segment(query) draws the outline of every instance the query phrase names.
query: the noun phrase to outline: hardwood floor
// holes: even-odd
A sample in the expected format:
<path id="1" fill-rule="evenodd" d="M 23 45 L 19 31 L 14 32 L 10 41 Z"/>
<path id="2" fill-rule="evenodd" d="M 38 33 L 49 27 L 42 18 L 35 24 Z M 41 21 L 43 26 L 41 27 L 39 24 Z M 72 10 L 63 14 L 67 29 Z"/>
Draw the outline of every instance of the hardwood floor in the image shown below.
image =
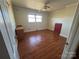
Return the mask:
<path id="1" fill-rule="evenodd" d="M 55 33 L 51 31 L 47 30 L 41 30 L 43 31 L 39 31 L 33 32 L 25 33 L 25 39 L 24 39 L 20 41 L 19 42 L 19 51 L 21 59 L 61 59 L 61 57 L 64 47 L 66 39 L 62 37 L 61 37 Z"/>

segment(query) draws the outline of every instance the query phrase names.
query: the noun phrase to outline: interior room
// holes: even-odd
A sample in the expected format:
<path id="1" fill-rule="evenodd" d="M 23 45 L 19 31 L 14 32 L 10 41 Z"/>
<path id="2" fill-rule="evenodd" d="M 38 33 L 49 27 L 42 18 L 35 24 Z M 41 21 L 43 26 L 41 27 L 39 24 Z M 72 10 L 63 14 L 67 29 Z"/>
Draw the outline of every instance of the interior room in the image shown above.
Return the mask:
<path id="1" fill-rule="evenodd" d="M 76 11 L 78 5 L 77 0 L 66 0 L 68 1 L 64 0 L 13 0 L 13 7 L 14 15 L 17 29 L 16 27 L 16 29 L 18 40 L 19 50 L 20 58 L 23 59 L 61 59 L 62 54 L 64 49 L 65 44 L 67 44 L 66 41 L 69 41 L 67 39 L 69 36 L 71 29 L 74 18 Z"/>
<path id="2" fill-rule="evenodd" d="M 0 43 L 5 45 L 3 50 L 1 50 L 1 52 L 2 54 L 4 49 L 5 51 L 6 56 L 10 58 L 11 59 L 71 59 L 71 57 L 75 54 L 74 50 L 75 51 L 77 44 L 75 44 L 79 41 L 74 39 L 79 36 L 74 36 L 77 35 L 78 35 L 79 31 L 77 31 L 79 22 L 79 4 L 78 6 L 79 1 L 77 0 L 1 0 L 0 3 L 0 35 L 1 39 L 3 39 L 2 43 Z M 0 45 L 0 46 L 4 46 L 2 45 Z M 8 56 L 7 54 L 8 52 Z M 2 55 L 1 53 L 2 56 L 5 54 Z"/>

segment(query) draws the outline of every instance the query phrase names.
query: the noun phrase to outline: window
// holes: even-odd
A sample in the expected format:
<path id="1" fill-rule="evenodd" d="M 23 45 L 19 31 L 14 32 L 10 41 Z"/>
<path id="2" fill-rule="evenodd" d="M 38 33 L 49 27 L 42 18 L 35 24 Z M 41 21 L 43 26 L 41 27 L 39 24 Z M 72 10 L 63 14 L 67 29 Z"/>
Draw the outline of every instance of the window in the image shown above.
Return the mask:
<path id="1" fill-rule="evenodd" d="M 36 22 L 42 22 L 42 16 L 36 16 Z"/>
<path id="2" fill-rule="evenodd" d="M 35 22 L 35 16 L 33 15 L 28 15 L 28 22 Z"/>
<path id="3" fill-rule="evenodd" d="M 28 15 L 28 22 L 42 22 L 42 16 L 36 15 Z"/>

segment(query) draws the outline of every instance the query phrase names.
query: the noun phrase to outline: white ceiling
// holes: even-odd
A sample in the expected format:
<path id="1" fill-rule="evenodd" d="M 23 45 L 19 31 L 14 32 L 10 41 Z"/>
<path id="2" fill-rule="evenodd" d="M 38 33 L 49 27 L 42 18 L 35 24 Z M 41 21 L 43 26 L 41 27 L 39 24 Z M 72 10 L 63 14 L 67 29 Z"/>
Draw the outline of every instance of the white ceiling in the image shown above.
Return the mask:
<path id="1" fill-rule="evenodd" d="M 16 6 L 24 7 L 33 9 L 38 10 L 42 10 L 43 12 L 43 8 L 46 1 L 47 1 L 51 2 L 49 3 L 50 9 L 46 10 L 49 11 L 53 10 L 51 11 L 56 10 L 62 8 L 69 4 L 75 3 L 79 0 L 13 0 L 13 4 Z"/>

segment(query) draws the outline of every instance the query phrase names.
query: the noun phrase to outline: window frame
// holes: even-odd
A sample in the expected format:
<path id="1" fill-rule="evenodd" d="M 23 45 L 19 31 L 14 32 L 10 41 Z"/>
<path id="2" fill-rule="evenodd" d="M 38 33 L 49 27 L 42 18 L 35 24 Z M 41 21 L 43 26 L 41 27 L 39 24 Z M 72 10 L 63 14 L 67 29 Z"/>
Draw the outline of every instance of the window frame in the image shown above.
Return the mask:
<path id="1" fill-rule="evenodd" d="M 28 22 L 31 23 L 36 23 L 34 22 L 41 23 L 42 21 L 42 16 L 41 15 L 37 15 L 31 14 L 29 15 L 28 16 Z M 31 18 L 35 19 L 33 20 L 35 21 L 31 21 Z M 38 19 L 40 20 L 37 20 Z"/>

